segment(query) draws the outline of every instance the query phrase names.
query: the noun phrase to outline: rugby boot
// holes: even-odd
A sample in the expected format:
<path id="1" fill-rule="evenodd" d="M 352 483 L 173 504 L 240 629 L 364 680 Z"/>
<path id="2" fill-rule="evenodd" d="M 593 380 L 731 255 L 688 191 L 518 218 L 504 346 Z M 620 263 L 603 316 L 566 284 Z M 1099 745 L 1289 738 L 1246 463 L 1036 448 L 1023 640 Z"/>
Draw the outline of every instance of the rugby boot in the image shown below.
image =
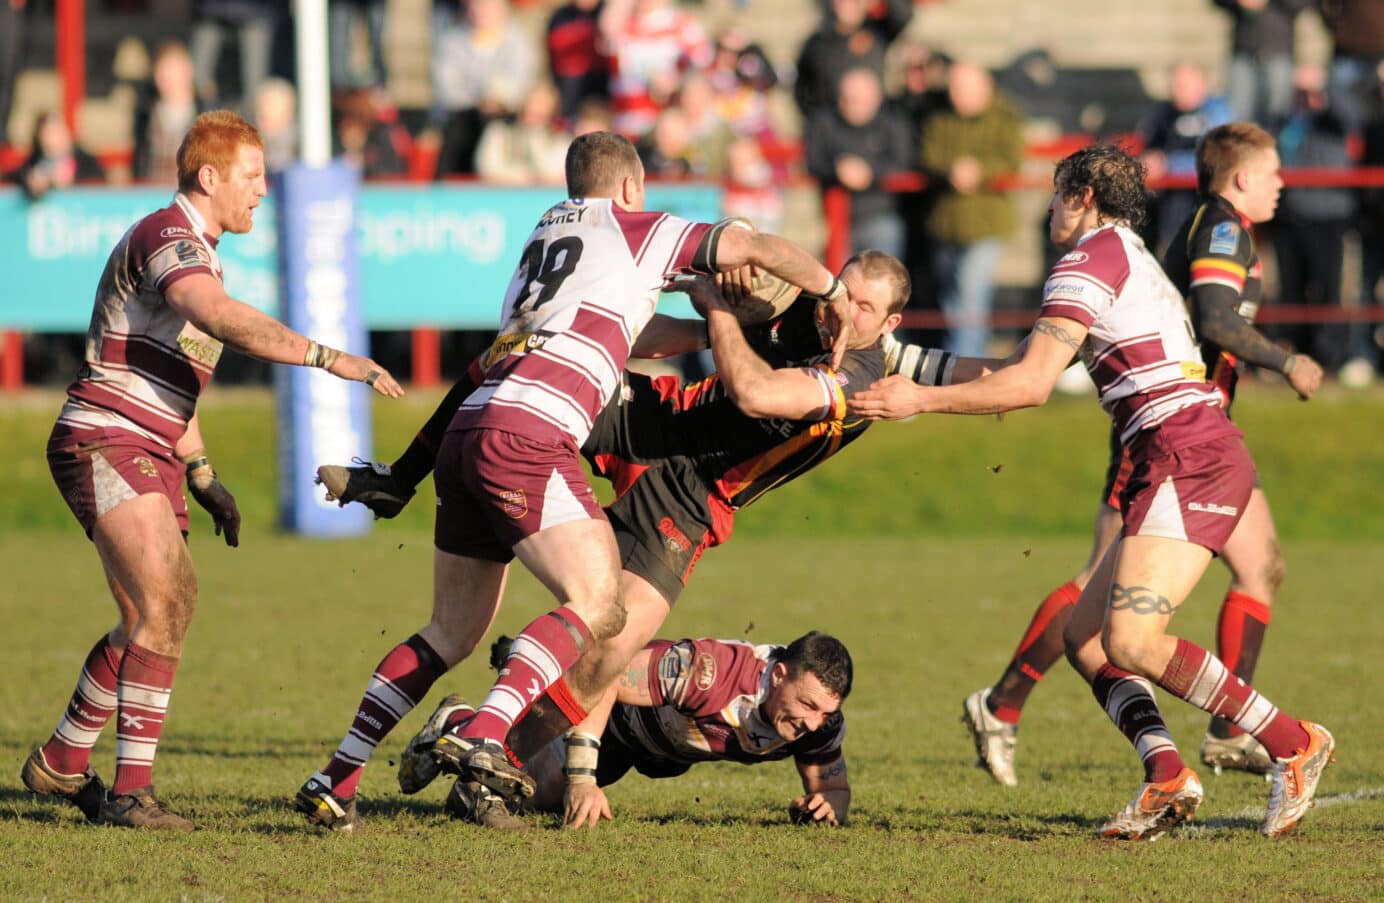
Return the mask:
<path id="1" fill-rule="evenodd" d="M 976 765 L 987 770 L 996 781 L 1005 786 L 1017 786 L 1017 781 L 1014 765 L 1018 726 L 1001 721 L 989 711 L 986 702 L 990 693 L 989 688 L 974 692 L 964 700 L 962 721 L 967 727 L 974 742 L 977 758 Z"/>
<path id="2" fill-rule="evenodd" d="M 36 794 L 60 797 L 79 809 L 89 822 L 97 822 L 102 804 L 106 798 L 106 788 L 97 773 L 89 767 L 81 774 L 69 775 L 58 772 L 49 766 L 41 748 L 35 749 L 26 760 L 21 770 L 21 780 L 28 789 Z"/>
<path id="3" fill-rule="evenodd" d="M 458 778 L 445 800 L 444 808 L 452 817 L 491 829 L 511 831 L 528 830 L 531 826 L 526 820 L 511 813 L 503 798 L 478 782 Z"/>
<path id="4" fill-rule="evenodd" d="M 1097 830 L 1102 837 L 1113 839 L 1155 841 L 1178 823 L 1190 821 L 1203 798 L 1203 789 L 1198 777 L 1191 769 L 1185 767 L 1173 780 L 1156 783 L 1144 783 L 1136 797 L 1117 814 Z"/>
<path id="5" fill-rule="evenodd" d="M 98 820 L 103 825 L 160 830 L 191 831 L 196 827 L 191 821 L 168 810 L 164 803 L 157 798 L 152 784 L 120 795 L 110 795 L 101 805 Z"/>
<path id="6" fill-rule="evenodd" d="M 1267 751 L 1252 735 L 1245 733 L 1234 737 L 1220 738 L 1209 732 L 1204 735 L 1200 750 L 1200 758 L 1203 763 L 1213 768 L 1215 774 L 1220 775 L 1224 769 L 1239 770 L 1257 774 L 1268 774 L 1272 768 L 1272 761 Z"/>
<path id="7" fill-rule="evenodd" d="M 516 800 L 532 797 L 536 791 L 536 784 L 532 777 L 511 763 L 503 746 L 493 740 L 462 737 L 455 732 L 463 726 L 441 736 L 433 745 L 433 754 L 443 770 L 480 783 L 507 800 Z"/>
<path id="8" fill-rule="evenodd" d="M 445 697 L 430 716 L 424 725 L 408 742 L 401 756 L 397 776 L 400 790 L 406 794 L 415 794 L 430 784 L 442 770 L 437 758 L 433 754 L 433 746 L 448 730 L 448 723 L 458 712 L 467 715 L 474 713 L 474 709 L 457 693 Z"/>
<path id="9" fill-rule="evenodd" d="M 332 793 L 328 786 L 314 777 L 309 779 L 298 791 L 294 800 L 294 808 L 305 815 L 310 823 L 334 832 L 353 833 L 362 829 L 363 825 L 357 814 L 355 797 L 341 798 Z"/>
<path id="10" fill-rule="evenodd" d="M 374 513 L 375 517 L 387 519 L 395 517 L 413 497 L 415 490 L 400 485 L 395 479 L 389 465 L 354 458 L 355 466 L 323 465 L 318 468 L 315 482 L 327 488 L 327 501 L 338 501 L 341 506 L 354 502 L 361 503 Z"/>
<path id="11" fill-rule="evenodd" d="M 1313 804 L 1313 798 L 1322 773 L 1328 764 L 1334 761 L 1334 738 L 1326 728 L 1315 723 L 1303 721 L 1301 725 L 1309 737 L 1308 745 L 1290 758 L 1275 760 L 1267 813 L 1261 831 L 1266 837 L 1277 838 L 1290 831 Z"/>

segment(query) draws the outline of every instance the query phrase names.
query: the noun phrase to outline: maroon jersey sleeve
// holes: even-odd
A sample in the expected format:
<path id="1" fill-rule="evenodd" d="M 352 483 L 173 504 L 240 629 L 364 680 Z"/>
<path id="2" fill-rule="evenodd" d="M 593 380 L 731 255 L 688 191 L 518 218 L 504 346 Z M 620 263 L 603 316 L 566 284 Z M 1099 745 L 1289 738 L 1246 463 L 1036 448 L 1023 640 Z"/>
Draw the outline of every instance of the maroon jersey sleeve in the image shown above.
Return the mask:
<path id="1" fill-rule="evenodd" d="M 690 273 L 708 275 L 716 272 L 715 243 L 709 236 L 719 234 L 719 227 L 704 223 L 696 223 L 662 212 L 647 212 L 633 213 L 613 208 L 615 219 L 619 224 L 636 265 L 642 273 L 666 276 Z"/>
<path id="2" fill-rule="evenodd" d="M 1095 235 L 1062 257 L 1053 267 L 1043 289 L 1042 317 L 1059 317 L 1071 319 L 1089 328 L 1098 316 L 1112 305 L 1129 274 L 1129 263 L 1118 235 L 1113 228 Z"/>
<path id="3" fill-rule="evenodd" d="M 754 656 L 754 648 L 748 644 L 709 639 L 685 639 L 674 643 L 663 641 L 652 643 L 646 648 L 657 649 L 650 661 L 650 681 L 653 706 L 668 705 L 687 716 L 697 717 L 718 713 L 737 696 L 756 690 L 763 663 Z"/>
<path id="4" fill-rule="evenodd" d="M 128 249 L 131 272 L 142 274 L 145 284 L 160 293 L 182 278 L 198 273 L 215 276 L 211 252 L 204 240 L 180 220 L 180 216 L 170 209 L 160 211 L 147 217 L 135 226 Z"/>

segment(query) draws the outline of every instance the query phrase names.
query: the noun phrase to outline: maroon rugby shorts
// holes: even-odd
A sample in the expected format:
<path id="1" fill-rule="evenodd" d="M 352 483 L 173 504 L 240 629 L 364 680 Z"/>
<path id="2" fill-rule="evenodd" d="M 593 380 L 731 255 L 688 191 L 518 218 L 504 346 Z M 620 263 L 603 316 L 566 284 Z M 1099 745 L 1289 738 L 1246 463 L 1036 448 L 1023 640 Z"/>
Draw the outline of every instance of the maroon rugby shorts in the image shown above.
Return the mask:
<path id="1" fill-rule="evenodd" d="M 145 494 L 162 494 L 168 499 L 181 532 L 186 536 L 189 526 L 188 509 L 183 489 L 184 465 L 163 451 L 141 446 L 121 443 L 108 437 L 88 442 L 70 443 L 67 436 L 57 445 L 49 444 L 47 458 L 53 479 L 75 517 L 89 538 L 97 518 L 124 502 Z"/>
<path id="2" fill-rule="evenodd" d="M 1256 481 L 1254 463 L 1240 435 L 1226 435 L 1209 441 L 1161 453 L 1133 452 L 1133 468 L 1120 500 L 1124 519 L 1123 536 L 1153 536 L 1179 539 L 1200 545 L 1218 555 L 1245 510 Z"/>

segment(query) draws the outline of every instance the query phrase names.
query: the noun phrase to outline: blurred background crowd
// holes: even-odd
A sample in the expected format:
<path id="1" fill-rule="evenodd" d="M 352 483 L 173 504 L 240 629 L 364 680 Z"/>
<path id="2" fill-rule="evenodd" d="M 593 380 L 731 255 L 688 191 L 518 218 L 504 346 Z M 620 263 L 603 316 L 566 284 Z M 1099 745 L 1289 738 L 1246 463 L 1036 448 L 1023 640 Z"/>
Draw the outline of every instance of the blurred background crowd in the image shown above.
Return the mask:
<path id="1" fill-rule="evenodd" d="M 1282 304 L 1376 311 L 1384 258 L 1384 188 L 1370 184 L 1371 168 L 1384 165 L 1384 0 L 1072 0 L 1058 6 L 999 0 L 534 0 L 329 0 L 334 147 L 373 180 L 473 180 L 502 185 L 562 184 L 562 157 L 573 134 L 615 128 L 636 142 L 651 180 L 713 180 L 724 185 L 724 210 L 820 250 L 834 221 L 849 251 L 874 246 L 906 259 L 915 277 L 911 338 L 978 356 L 1016 334 L 992 329 L 997 312 L 1035 309 L 1043 272 L 1052 255 L 1042 231 L 1045 179 L 1055 158 L 1091 139 L 1117 139 L 1141 151 L 1157 193 L 1146 238 L 1158 254 L 1194 204 L 1191 157 L 1200 134 L 1233 118 L 1254 120 L 1277 134 L 1285 168 L 1316 172 L 1312 186 L 1286 189 L 1275 221 L 1261 232 L 1270 298 Z M 253 120 L 264 134 L 270 169 L 292 163 L 298 151 L 291 3 L 262 0 L 87 0 L 86 98 L 70 124 L 62 113 L 54 0 L 0 0 L 0 172 L 30 199 L 78 183 L 174 185 L 176 144 L 199 111 L 232 106 Z M 1380 364 L 1380 323 L 1325 316 L 1273 326 L 1271 335 L 1315 357 L 1346 386 L 1368 386 Z M 61 380 L 70 373 L 71 341 L 43 339 L 31 364 L 36 378 Z"/>

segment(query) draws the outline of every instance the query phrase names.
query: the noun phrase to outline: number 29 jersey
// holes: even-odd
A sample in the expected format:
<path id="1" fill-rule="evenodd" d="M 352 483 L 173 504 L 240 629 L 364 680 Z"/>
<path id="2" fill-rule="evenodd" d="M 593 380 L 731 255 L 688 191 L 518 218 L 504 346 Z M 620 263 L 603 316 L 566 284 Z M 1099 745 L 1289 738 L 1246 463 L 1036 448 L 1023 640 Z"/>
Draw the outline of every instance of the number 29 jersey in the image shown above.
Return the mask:
<path id="1" fill-rule="evenodd" d="M 450 430 L 482 428 L 505 430 L 539 441 L 569 442 L 579 447 L 590 433 L 595 418 L 617 386 L 636 337 L 652 317 L 662 286 L 672 274 L 715 272 L 715 244 L 723 226 L 695 223 L 661 212 L 627 213 L 611 200 L 573 198 L 549 208 L 530 235 L 506 293 L 499 334 L 485 357 L 483 382 L 457 409 Z"/>

